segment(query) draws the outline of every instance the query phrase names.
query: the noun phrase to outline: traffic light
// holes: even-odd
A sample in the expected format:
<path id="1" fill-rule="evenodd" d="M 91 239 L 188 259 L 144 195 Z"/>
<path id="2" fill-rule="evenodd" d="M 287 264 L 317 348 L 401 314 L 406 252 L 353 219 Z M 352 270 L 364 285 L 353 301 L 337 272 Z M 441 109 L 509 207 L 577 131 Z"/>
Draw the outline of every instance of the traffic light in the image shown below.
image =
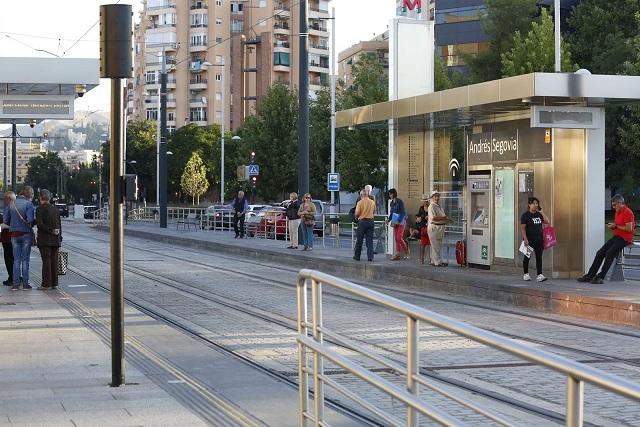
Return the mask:
<path id="1" fill-rule="evenodd" d="M 255 157 L 256 153 L 252 151 L 251 154 L 251 164 L 255 163 Z"/>
<path id="2" fill-rule="evenodd" d="M 138 198 L 138 179 L 137 175 L 133 174 L 124 174 L 124 190 L 123 192 L 125 200 L 130 201 L 136 201 Z"/>

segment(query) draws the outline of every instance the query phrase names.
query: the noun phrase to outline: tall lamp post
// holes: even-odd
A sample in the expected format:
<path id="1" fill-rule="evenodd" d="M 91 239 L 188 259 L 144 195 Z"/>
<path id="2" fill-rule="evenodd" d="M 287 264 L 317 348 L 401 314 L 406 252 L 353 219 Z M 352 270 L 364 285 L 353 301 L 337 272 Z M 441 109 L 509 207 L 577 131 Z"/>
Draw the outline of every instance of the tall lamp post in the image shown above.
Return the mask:
<path id="1" fill-rule="evenodd" d="M 307 46 L 308 38 L 307 7 L 307 0 L 299 0 L 299 7 L 299 86 L 299 113 L 298 136 L 298 190 L 299 194 L 303 194 L 309 191 L 309 107 L 308 103 L 309 99 L 309 79 L 308 72 L 309 62 Z"/>

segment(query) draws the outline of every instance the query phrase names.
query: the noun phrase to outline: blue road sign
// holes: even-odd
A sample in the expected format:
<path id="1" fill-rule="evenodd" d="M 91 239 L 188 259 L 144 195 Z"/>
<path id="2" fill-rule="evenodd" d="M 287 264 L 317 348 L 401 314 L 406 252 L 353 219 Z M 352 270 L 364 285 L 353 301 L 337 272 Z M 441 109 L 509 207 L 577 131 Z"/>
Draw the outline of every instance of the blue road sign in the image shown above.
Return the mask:
<path id="1" fill-rule="evenodd" d="M 255 176 L 259 175 L 259 165 L 257 164 L 252 164 L 248 166 L 249 168 L 249 176 Z"/>
<path id="2" fill-rule="evenodd" d="M 330 173 L 328 174 L 328 178 L 327 185 L 328 191 L 336 192 L 340 191 L 340 175 L 337 173 Z"/>

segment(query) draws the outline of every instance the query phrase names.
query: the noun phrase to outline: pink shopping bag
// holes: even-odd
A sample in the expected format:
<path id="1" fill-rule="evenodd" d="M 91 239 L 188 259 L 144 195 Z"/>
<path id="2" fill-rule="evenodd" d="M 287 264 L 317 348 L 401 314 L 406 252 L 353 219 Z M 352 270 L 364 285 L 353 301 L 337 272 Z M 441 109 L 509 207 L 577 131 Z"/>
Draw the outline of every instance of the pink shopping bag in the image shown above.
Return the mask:
<path id="1" fill-rule="evenodd" d="M 543 247 L 544 249 L 548 249 L 556 245 L 557 241 L 555 230 L 552 226 L 548 226 L 543 229 Z"/>

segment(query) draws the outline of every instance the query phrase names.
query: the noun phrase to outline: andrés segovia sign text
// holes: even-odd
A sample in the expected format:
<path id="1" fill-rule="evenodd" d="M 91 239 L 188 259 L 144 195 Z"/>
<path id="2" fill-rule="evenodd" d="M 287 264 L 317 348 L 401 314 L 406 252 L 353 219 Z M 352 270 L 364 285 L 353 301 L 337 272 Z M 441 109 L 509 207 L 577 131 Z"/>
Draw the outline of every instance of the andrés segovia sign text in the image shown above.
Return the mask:
<path id="1" fill-rule="evenodd" d="M 485 165 L 497 163 L 512 163 L 526 161 L 536 161 L 551 160 L 552 154 L 552 146 L 550 138 L 546 134 L 546 129 L 515 129 L 507 131 L 486 132 L 472 135 L 468 140 L 467 149 L 467 165 Z"/>

